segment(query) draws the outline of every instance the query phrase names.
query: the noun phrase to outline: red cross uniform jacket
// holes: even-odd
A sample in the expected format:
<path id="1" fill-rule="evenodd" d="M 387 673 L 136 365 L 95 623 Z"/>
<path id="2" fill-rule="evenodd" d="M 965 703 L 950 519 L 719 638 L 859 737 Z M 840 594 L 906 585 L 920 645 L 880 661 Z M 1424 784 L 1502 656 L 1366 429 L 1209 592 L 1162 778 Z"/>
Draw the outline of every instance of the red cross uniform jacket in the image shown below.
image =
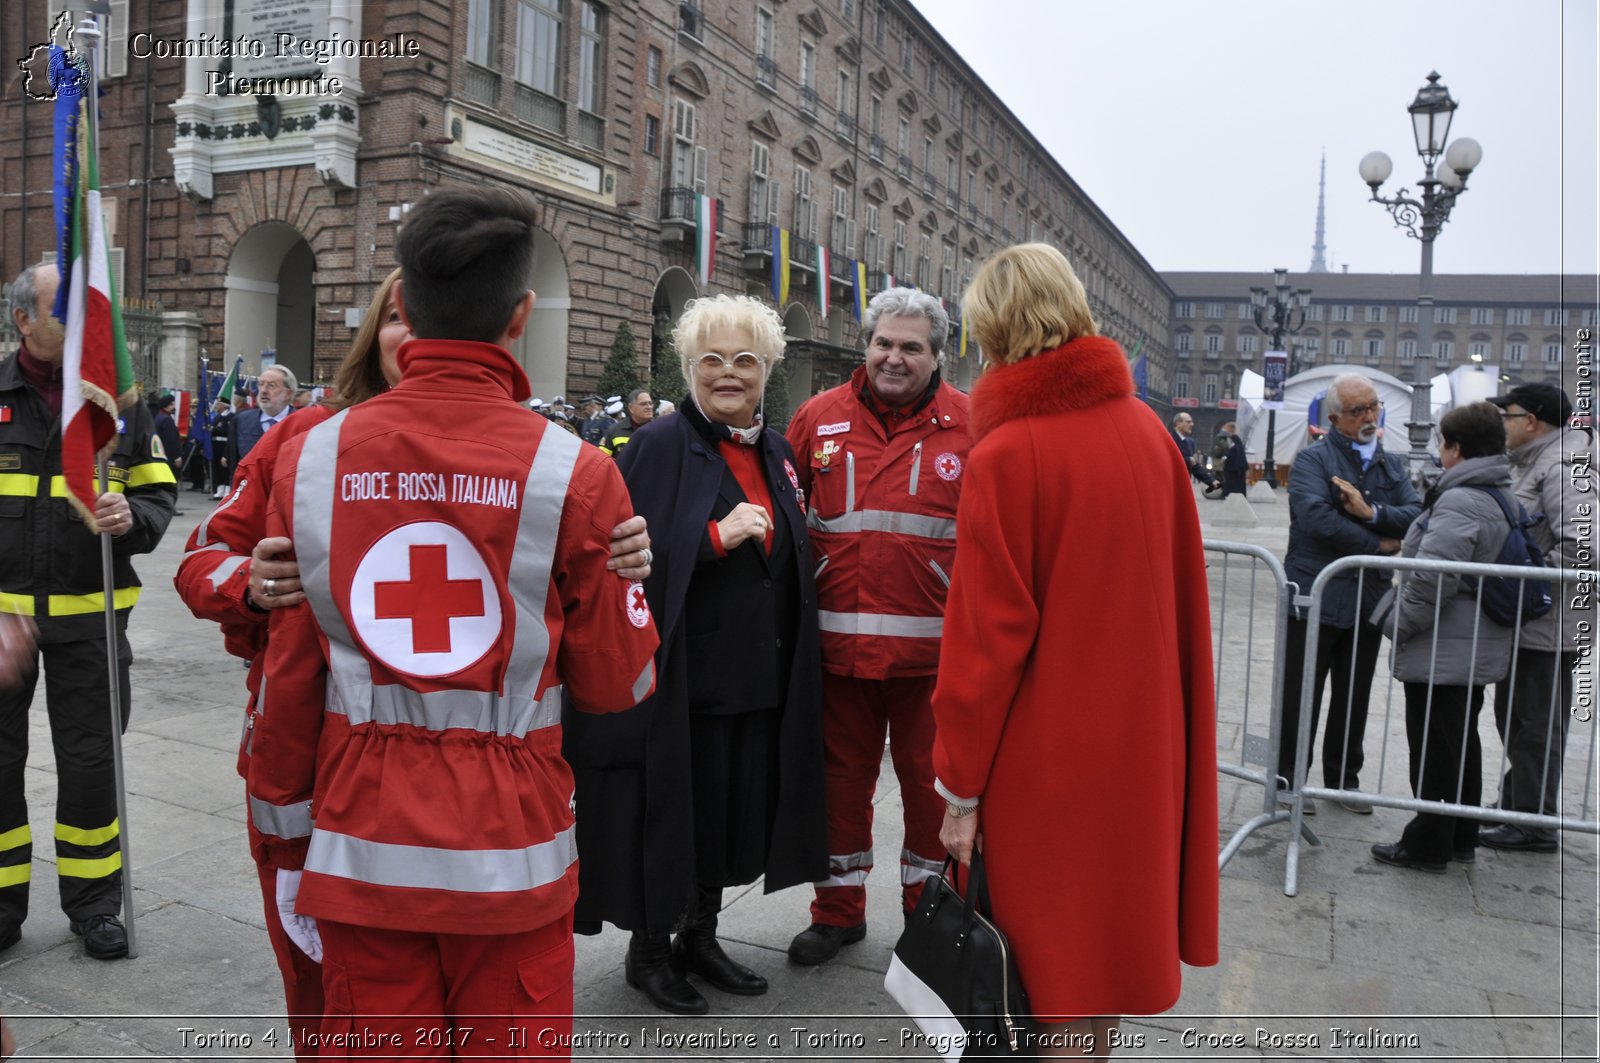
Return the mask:
<path id="1" fill-rule="evenodd" d="M 609 458 L 521 406 L 530 393 L 525 375 L 503 348 L 481 343 L 414 339 L 401 348 L 402 384 L 284 445 L 270 494 L 268 532 L 292 537 L 309 603 L 273 612 L 248 782 L 251 815 L 266 835 L 269 865 L 304 869 L 297 910 L 357 926 L 494 935 L 530 930 L 567 915 L 578 888 L 570 770 L 561 758 L 560 683 L 581 712 L 623 711 L 653 692 L 657 635 L 641 587 L 607 572 L 610 529 L 631 515 L 628 492 Z"/>
<path id="2" fill-rule="evenodd" d="M 248 697 L 238 762 L 239 775 L 246 777 L 263 666 L 269 613 L 251 608 L 247 598 L 252 550 L 266 534 L 268 495 L 280 449 L 286 442 L 333 416 L 328 407 L 312 406 L 281 422 L 264 436 L 237 468 L 231 493 L 192 531 L 173 581 L 178 594 L 196 617 L 216 621 L 221 627 L 227 651 L 251 663 L 246 682 Z"/>
<path id="3" fill-rule="evenodd" d="M 794 416 L 786 435 L 797 456 L 801 487 L 806 493 L 819 603 L 823 667 L 832 673 L 870 680 L 936 674 L 945 602 L 956 553 L 956 512 L 970 441 L 967 396 L 942 381 L 914 415 L 885 422 L 868 406 L 866 369 L 861 367 L 848 382 L 809 399 Z"/>

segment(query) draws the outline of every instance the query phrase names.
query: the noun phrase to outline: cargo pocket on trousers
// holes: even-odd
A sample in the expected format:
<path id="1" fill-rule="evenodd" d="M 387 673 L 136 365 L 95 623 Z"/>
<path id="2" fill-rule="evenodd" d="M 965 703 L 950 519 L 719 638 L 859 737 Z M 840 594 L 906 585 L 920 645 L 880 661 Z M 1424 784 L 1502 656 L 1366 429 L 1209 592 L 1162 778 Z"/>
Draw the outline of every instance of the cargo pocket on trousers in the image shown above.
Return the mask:
<path id="1" fill-rule="evenodd" d="M 320 1043 L 312 1054 L 324 1059 L 351 1058 L 351 1046 L 354 1042 L 355 1012 L 348 974 L 343 967 L 330 961 L 324 955 L 323 970 L 323 986 L 325 997 L 325 1012 L 318 1029 Z"/>
<path id="2" fill-rule="evenodd" d="M 567 1058 L 570 1054 L 572 1026 L 575 945 L 570 931 L 559 943 L 517 963 L 516 983 L 512 991 L 507 1025 L 519 1032 L 515 1035 L 519 1048 L 517 1059 Z"/>

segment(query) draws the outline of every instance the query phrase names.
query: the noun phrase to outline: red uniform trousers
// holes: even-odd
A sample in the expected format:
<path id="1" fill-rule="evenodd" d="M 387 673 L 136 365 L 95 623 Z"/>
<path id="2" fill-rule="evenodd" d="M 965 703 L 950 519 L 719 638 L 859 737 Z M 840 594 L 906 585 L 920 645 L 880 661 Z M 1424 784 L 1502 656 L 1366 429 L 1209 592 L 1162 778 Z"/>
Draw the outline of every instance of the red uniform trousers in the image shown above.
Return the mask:
<path id="1" fill-rule="evenodd" d="M 901 878 L 905 911 L 914 910 L 925 880 L 941 870 L 945 854 L 939 838 L 945 802 L 935 789 L 932 756 L 935 729 L 931 698 L 937 680 L 935 675 L 874 680 L 840 676 L 824 671 L 822 684 L 830 878 L 817 886 L 811 921 L 831 926 L 854 926 L 865 922 L 865 880 L 873 865 L 872 802 L 887 735 L 903 801 L 905 840 L 901 855 Z"/>
<path id="2" fill-rule="evenodd" d="M 276 870 L 258 862 L 257 867 L 263 896 L 267 931 L 284 984 L 288 1026 L 297 1060 L 301 1063 L 312 1063 L 320 1057 L 313 1043 L 325 1010 L 322 982 L 322 968 L 289 939 L 283 927 L 276 901 L 277 891 Z"/>
<path id="3" fill-rule="evenodd" d="M 528 932 L 500 935 L 437 934 L 366 927 L 318 919 L 324 950 L 323 970 L 327 1009 L 319 1037 L 321 1058 L 424 1058 L 569 1059 L 572 1032 L 574 952 L 571 913 Z"/>

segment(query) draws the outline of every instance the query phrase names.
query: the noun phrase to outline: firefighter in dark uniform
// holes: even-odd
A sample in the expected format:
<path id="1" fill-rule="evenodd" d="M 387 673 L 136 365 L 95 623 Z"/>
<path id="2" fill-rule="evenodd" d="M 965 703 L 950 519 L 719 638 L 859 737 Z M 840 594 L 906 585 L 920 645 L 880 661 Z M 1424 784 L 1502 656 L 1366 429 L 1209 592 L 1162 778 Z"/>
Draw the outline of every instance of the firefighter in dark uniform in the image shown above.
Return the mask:
<path id="1" fill-rule="evenodd" d="M 633 433 L 654 418 L 654 400 L 646 389 L 635 389 L 628 394 L 623 416 L 605 431 L 600 447 L 606 453 L 615 457 L 626 445 Z"/>
<path id="2" fill-rule="evenodd" d="M 60 276 L 52 264 L 26 268 L 10 289 L 14 321 L 23 338 L 20 351 L 0 361 L 0 612 L 32 617 L 42 660 L 58 787 L 54 835 L 62 907 L 91 957 L 108 960 L 127 954 L 127 937 L 121 921 L 121 849 L 113 764 L 101 556 L 99 540 L 68 500 L 60 466 L 63 328 L 50 314 Z M 177 491 L 172 469 L 152 444 L 153 422 L 146 404 L 136 403 L 122 415 L 109 465 L 109 491 L 96 499 L 94 519 L 112 535 L 120 694 L 125 729 L 129 696 L 127 620 L 140 586 L 129 558 L 155 548 L 173 515 Z M 24 792 L 29 709 L 40 672 L 29 667 L 20 685 L 0 692 L 0 952 L 17 943 L 27 911 L 33 844 Z"/>

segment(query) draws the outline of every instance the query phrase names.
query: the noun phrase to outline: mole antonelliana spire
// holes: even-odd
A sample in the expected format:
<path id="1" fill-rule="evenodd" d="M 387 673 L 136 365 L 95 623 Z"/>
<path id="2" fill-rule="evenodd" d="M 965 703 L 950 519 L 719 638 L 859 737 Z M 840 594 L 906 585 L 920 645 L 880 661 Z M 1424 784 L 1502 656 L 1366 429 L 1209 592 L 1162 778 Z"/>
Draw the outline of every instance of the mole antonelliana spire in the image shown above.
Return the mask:
<path id="1" fill-rule="evenodd" d="M 1319 175 L 1319 188 L 1313 256 L 1308 273 L 1328 273 L 1325 255 L 1324 231 L 1325 225 L 1325 187 L 1326 157 L 1324 148 Z"/>

